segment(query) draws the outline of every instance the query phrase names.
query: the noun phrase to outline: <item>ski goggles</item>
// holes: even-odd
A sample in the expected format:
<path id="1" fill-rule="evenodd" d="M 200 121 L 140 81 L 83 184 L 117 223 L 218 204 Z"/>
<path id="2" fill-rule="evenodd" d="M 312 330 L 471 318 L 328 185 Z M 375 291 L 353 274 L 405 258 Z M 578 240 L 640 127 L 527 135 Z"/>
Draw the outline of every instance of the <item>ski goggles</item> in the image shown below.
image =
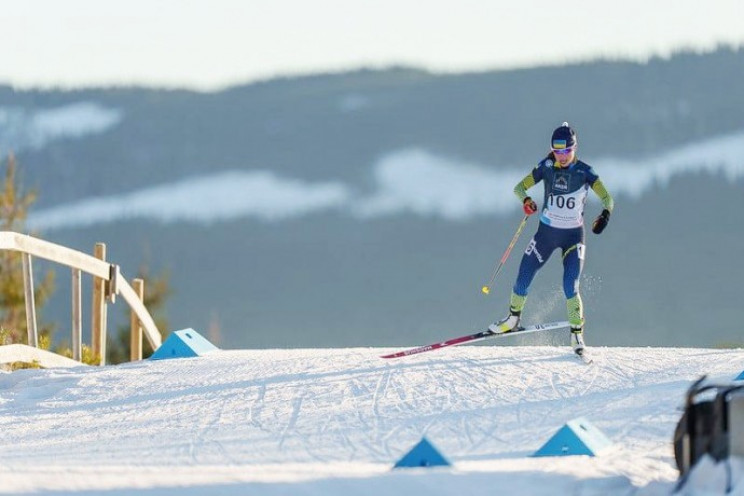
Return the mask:
<path id="1" fill-rule="evenodd" d="M 551 148 L 552 152 L 558 155 L 567 155 L 574 151 L 576 147 L 570 147 L 568 148 L 560 148 L 562 149 Z"/>

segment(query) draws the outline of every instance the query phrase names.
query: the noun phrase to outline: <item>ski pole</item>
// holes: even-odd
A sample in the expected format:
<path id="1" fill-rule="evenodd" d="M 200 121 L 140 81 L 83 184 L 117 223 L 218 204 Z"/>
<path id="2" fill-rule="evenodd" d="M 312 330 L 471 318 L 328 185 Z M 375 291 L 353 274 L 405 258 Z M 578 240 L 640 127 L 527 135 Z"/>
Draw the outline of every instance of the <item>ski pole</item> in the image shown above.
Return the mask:
<path id="1" fill-rule="evenodd" d="M 496 277 L 503 267 L 519 237 L 527 222 L 529 216 L 525 216 L 519 225 L 511 241 L 506 250 L 502 256 L 499 262 L 492 275 L 488 284 L 482 287 L 482 292 L 487 295 L 490 293 L 490 288 L 494 281 Z"/>

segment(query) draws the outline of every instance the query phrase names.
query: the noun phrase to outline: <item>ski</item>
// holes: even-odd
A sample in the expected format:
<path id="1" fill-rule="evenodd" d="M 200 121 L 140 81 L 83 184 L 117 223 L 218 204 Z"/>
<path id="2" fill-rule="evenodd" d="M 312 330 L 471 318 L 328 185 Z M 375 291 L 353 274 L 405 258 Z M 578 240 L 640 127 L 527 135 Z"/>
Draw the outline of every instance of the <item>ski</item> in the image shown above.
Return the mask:
<path id="1" fill-rule="evenodd" d="M 576 357 L 584 363 L 584 364 L 589 365 L 593 363 L 593 359 L 587 354 L 586 350 L 586 348 L 582 354 L 574 353 Z"/>
<path id="2" fill-rule="evenodd" d="M 445 341 L 409 349 L 386 355 L 380 357 L 386 359 L 398 358 L 430 351 L 432 351 L 446 347 L 459 345 L 467 343 L 472 343 L 489 338 L 499 338 L 557 329 L 565 328 L 569 327 L 569 322 L 561 321 L 524 327 L 505 333 L 497 333 L 487 330 L 476 333 L 455 338 Z"/>

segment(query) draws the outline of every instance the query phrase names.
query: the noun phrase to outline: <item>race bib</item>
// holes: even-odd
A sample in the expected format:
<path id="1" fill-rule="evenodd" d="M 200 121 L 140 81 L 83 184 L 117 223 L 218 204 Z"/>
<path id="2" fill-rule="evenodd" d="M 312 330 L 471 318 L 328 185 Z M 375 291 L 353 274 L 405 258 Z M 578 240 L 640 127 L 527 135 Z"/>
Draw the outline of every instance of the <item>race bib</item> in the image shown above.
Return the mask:
<path id="1" fill-rule="evenodd" d="M 587 196 L 587 188 L 581 188 L 573 193 L 561 194 L 550 193 L 548 196 L 541 215 L 541 220 L 545 223 L 553 227 L 562 228 L 570 228 L 581 227 L 583 224 L 583 212 Z"/>

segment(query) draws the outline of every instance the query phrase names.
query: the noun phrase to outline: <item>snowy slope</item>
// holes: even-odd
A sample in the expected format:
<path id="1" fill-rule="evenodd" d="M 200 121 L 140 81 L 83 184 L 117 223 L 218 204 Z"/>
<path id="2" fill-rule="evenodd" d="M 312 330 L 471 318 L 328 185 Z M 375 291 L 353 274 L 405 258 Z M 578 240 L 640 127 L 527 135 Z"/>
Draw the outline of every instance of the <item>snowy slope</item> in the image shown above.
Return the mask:
<path id="1" fill-rule="evenodd" d="M 496 347 L 480 346 L 449 349 L 392 361 L 381 360 L 378 355 L 391 349 L 351 349 L 220 351 L 203 358 L 141 362 L 112 367 L 53 370 L 24 370 L 0 375 L 0 493 L 60 494 L 84 491 L 88 494 L 261 494 L 355 495 L 402 494 L 669 494 L 677 478 L 671 441 L 686 387 L 701 374 L 728 381 L 744 370 L 744 350 L 594 348 L 595 363 L 588 367 L 574 358 L 567 347 Z M 529 458 L 566 422 L 583 415 L 616 444 L 599 457 Z M 394 470 L 390 467 L 425 435 L 454 463 L 454 468 Z"/>

